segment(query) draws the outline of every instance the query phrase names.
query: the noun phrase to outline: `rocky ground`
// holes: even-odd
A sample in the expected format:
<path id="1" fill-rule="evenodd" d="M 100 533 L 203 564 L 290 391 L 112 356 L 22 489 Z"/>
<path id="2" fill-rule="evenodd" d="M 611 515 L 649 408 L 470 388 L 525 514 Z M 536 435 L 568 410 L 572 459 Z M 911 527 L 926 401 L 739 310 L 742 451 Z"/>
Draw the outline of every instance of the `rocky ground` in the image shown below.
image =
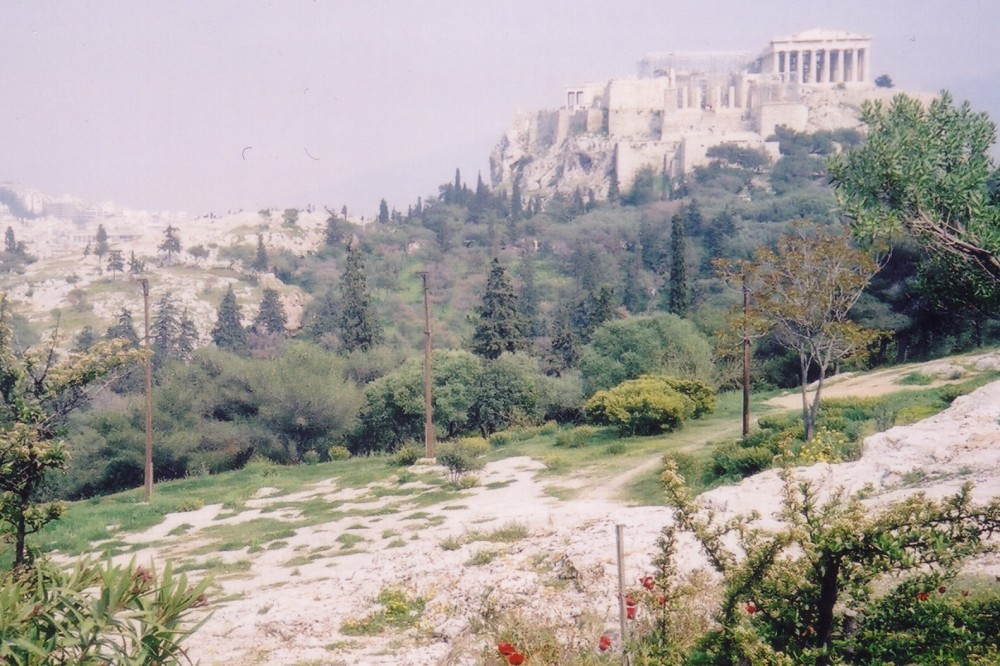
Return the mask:
<path id="1" fill-rule="evenodd" d="M 616 499 L 629 474 L 588 485 L 574 500 L 560 500 L 545 491 L 551 479 L 536 460 L 519 456 L 490 464 L 481 475 L 478 486 L 440 504 L 407 504 L 405 489 L 421 490 L 420 474 L 434 468 L 414 467 L 413 479 L 361 489 L 341 488 L 329 481 L 294 496 L 273 496 L 273 489 L 261 488 L 246 512 L 234 514 L 217 505 L 168 517 L 166 522 L 129 540 L 145 546 L 138 559 L 189 561 L 214 557 L 219 564 L 242 562 L 239 573 L 220 575 L 210 617 L 189 643 L 191 657 L 205 666 L 216 664 L 475 664 L 492 639 L 492 623 L 514 618 L 561 627 L 568 640 L 594 645 L 599 634 L 617 629 L 616 524 L 624 527 L 626 578 L 632 584 L 648 570 L 660 529 L 671 521 L 671 512 L 664 507 L 628 506 Z M 998 381 L 956 400 L 947 411 L 914 425 L 895 428 L 867 439 L 862 459 L 852 463 L 815 465 L 795 472 L 829 492 L 842 487 L 850 491 L 867 488 L 874 507 L 919 490 L 935 496 L 951 493 L 966 481 L 974 483 L 977 500 L 1000 496 L 1000 385 Z M 348 515 L 296 530 L 295 534 L 253 553 L 245 549 L 194 555 L 205 542 L 199 532 L 211 525 L 235 525 L 264 516 L 281 519 L 299 515 L 296 504 L 327 503 L 343 514 L 363 506 L 367 518 Z M 703 494 L 699 500 L 724 516 L 757 508 L 766 524 L 778 506 L 781 482 L 773 471 Z M 428 600 L 417 626 L 374 636 L 344 635 L 344 622 L 362 620 L 380 609 L 375 597 L 386 588 Z M 870 392 L 879 378 L 838 379 L 842 391 Z M 682 545 L 681 563 L 691 570 L 705 566 L 701 555 L 691 542 Z M 1000 575 L 1000 557 L 989 557 L 974 563 L 979 570 Z M 985 367 L 1000 362 L 995 354 L 969 360 Z M 521 532 L 508 541 L 497 541 L 496 534 L 515 527 Z"/>

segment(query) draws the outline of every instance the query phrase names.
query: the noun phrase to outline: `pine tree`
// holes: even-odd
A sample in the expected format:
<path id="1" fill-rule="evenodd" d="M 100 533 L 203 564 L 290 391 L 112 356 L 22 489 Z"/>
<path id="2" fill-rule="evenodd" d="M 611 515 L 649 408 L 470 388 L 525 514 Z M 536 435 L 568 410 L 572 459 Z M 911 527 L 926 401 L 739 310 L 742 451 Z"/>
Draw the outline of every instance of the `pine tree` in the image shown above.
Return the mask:
<path id="1" fill-rule="evenodd" d="M 116 324 L 107 329 L 106 335 L 107 339 L 123 338 L 128 341 L 130 348 L 138 348 L 140 345 L 140 338 L 136 331 L 131 311 L 124 307 L 119 316 Z"/>
<path id="2" fill-rule="evenodd" d="M 125 266 L 123 254 L 120 250 L 115 249 L 109 252 L 108 257 L 107 269 L 113 273 L 113 279 L 116 279 L 117 273 L 124 271 Z"/>
<path id="3" fill-rule="evenodd" d="M 306 333 L 314 339 L 320 341 L 334 333 L 339 328 L 339 300 L 335 289 L 331 286 L 319 299 L 306 327 Z"/>
<path id="4" fill-rule="evenodd" d="M 336 213 L 327 209 L 329 215 L 326 221 L 324 236 L 324 241 L 327 246 L 332 247 L 336 247 L 341 245 L 345 237 L 344 227 L 340 219 Z"/>
<path id="5" fill-rule="evenodd" d="M 617 148 L 612 159 L 612 167 L 609 172 L 608 176 L 609 180 L 608 199 L 609 203 L 619 203 L 621 196 L 619 185 L 619 178 L 616 165 L 617 157 Z"/>
<path id="6" fill-rule="evenodd" d="M 562 306 L 552 323 L 550 334 L 550 365 L 557 375 L 570 368 L 575 367 L 579 360 L 579 353 L 575 337 L 572 330 L 568 308 Z"/>
<path id="7" fill-rule="evenodd" d="M 381 224 L 388 224 L 390 220 L 390 216 L 388 206 L 386 201 L 384 198 L 380 200 L 378 218 L 378 222 Z"/>
<path id="8" fill-rule="evenodd" d="M 259 273 L 266 271 L 269 265 L 269 261 L 266 249 L 264 245 L 262 234 L 257 234 L 257 244 L 255 258 L 252 265 L 253 270 Z"/>
<path id="9" fill-rule="evenodd" d="M 151 343 L 154 354 L 154 365 L 158 367 L 166 361 L 176 357 L 176 343 L 179 331 L 179 325 L 177 309 L 173 301 L 172 292 L 165 292 L 155 305 L 155 312 L 151 324 Z"/>
<path id="10" fill-rule="evenodd" d="M 671 260 L 668 295 L 668 311 L 684 318 L 687 314 L 690 306 L 686 269 L 686 249 L 684 219 L 679 213 L 672 218 L 671 241 Z"/>
<path id="11" fill-rule="evenodd" d="M 512 352 L 529 349 L 530 341 L 527 334 L 527 323 L 517 310 L 517 297 L 504 268 L 495 257 L 491 264 L 481 305 L 477 308 L 478 320 L 472 339 L 471 350 L 474 354 L 491 359 L 496 359 L 504 352 Z"/>
<path id="12" fill-rule="evenodd" d="M 174 254 L 178 254 L 183 250 L 177 233 L 178 229 L 169 224 L 164 233 L 164 239 L 158 247 L 159 250 L 167 254 L 167 262 L 170 263 Z"/>
<path id="13" fill-rule="evenodd" d="M 103 224 L 99 224 L 95 237 L 95 244 L 92 252 L 98 257 L 99 265 L 102 260 L 104 255 L 107 254 L 110 249 L 107 231 L 104 228 Z"/>
<path id="14" fill-rule="evenodd" d="M 18 249 L 14 230 L 8 225 L 5 232 L 5 251 L 11 254 L 15 254 Z"/>
<path id="15" fill-rule="evenodd" d="M 187 307 L 181 313 L 179 324 L 179 329 L 176 341 L 176 350 L 179 357 L 184 360 L 189 359 L 197 345 L 199 338 L 199 334 L 196 325 L 190 316 Z"/>
<path id="16" fill-rule="evenodd" d="M 89 325 L 83 328 L 75 337 L 73 351 L 76 352 L 85 352 L 100 340 L 100 338 L 96 331 Z"/>
<path id="17" fill-rule="evenodd" d="M 340 282 L 341 298 L 341 308 L 339 320 L 339 328 L 342 350 L 348 353 L 356 350 L 367 351 L 382 342 L 382 331 L 368 295 L 363 261 L 360 250 L 356 245 L 352 244 L 348 246 L 348 253 L 345 270 Z"/>
<path id="18" fill-rule="evenodd" d="M 254 332 L 261 333 L 284 334 L 287 318 L 277 290 L 266 287 L 263 292 L 263 297 L 257 314 L 253 323 Z"/>
<path id="19" fill-rule="evenodd" d="M 637 241 L 633 246 L 633 251 L 626 253 L 622 261 L 623 286 L 622 303 L 630 313 L 635 314 L 645 311 L 648 301 L 648 297 L 641 283 L 642 267 L 642 246 Z"/>
<path id="20" fill-rule="evenodd" d="M 213 342 L 220 348 L 238 354 L 246 353 L 247 347 L 247 332 L 241 323 L 242 317 L 231 283 L 218 308 L 216 323 L 211 332 Z"/>

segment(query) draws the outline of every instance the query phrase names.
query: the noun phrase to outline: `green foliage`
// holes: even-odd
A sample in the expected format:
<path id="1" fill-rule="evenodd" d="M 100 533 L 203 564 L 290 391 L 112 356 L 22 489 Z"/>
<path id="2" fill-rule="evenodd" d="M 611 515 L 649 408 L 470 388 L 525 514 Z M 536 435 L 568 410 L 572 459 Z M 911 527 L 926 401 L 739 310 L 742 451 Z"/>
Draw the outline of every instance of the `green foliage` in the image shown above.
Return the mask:
<path id="1" fill-rule="evenodd" d="M 363 260 L 360 249 L 352 243 L 348 248 L 346 266 L 340 282 L 341 306 L 338 321 L 341 348 L 346 354 L 356 350 L 366 351 L 381 343 L 383 337 L 382 329 L 370 300 Z"/>
<path id="2" fill-rule="evenodd" d="M 242 324 L 242 315 L 231 283 L 218 307 L 216 322 L 211 332 L 212 339 L 218 348 L 238 354 L 245 353 L 247 346 L 247 333 Z"/>
<path id="3" fill-rule="evenodd" d="M 484 359 L 477 387 L 475 399 L 469 410 L 470 426 L 478 428 L 485 438 L 492 433 L 518 425 L 529 425 L 541 421 L 539 383 L 541 374 L 536 360 L 522 353 L 506 354 L 492 360 Z"/>
<path id="4" fill-rule="evenodd" d="M 0 295 L 0 524 L 3 537 L 14 542 L 14 564 L 20 565 L 31 561 L 25 538 L 61 515 L 62 503 L 41 501 L 40 491 L 47 474 L 65 466 L 66 452 L 60 437 L 69 414 L 87 403 L 96 384 L 119 368 L 142 357 L 140 352 L 126 349 L 126 342 L 122 339 L 96 342 L 85 352 L 72 355 L 58 363 L 55 351 L 57 340 L 54 334 L 47 349 L 24 352 L 15 349 L 11 325 L 11 315 L 6 295 Z"/>
<path id="5" fill-rule="evenodd" d="M 899 231 L 909 232 L 928 248 L 963 256 L 980 271 L 996 280 L 1000 278 L 1000 207 L 995 194 L 996 167 L 990 151 L 996 140 L 996 127 L 986 114 L 973 112 L 968 102 L 955 107 L 949 94 L 943 93 L 928 105 L 902 94 L 895 96 L 889 105 L 867 101 L 862 106 L 861 118 L 869 127 L 868 139 L 863 147 L 832 159 L 830 169 L 838 199 L 846 214 L 854 220 L 854 232 L 862 239 L 880 241 Z"/>
<path id="6" fill-rule="evenodd" d="M 597 424 L 616 426 L 623 435 L 647 435 L 675 430 L 687 419 L 699 416 L 714 409 L 714 391 L 704 384 L 693 380 L 683 381 L 661 376 L 644 376 L 637 379 L 626 381 L 611 389 L 597 392 L 586 402 L 585 409 L 588 419 Z"/>
<path id="7" fill-rule="evenodd" d="M 473 353 L 488 359 L 497 359 L 502 353 L 520 351 L 528 348 L 527 323 L 517 308 L 518 298 L 511 285 L 505 269 L 495 257 L 491 263 L 481 304 L 476 311 L 478 318 L 470 347 Z"/>
<path id="8" fill-rule="evenodd" d="M 711 345 L 692 323 L 673 314 L 659 314 L 647 316 L 637 316 L 605 323 L 596 330 L 591 341 L 581 352 L 580 366 L 586 393 L 608 388 L 646 374 L 659 374 L 695 379 L 709 385 L 713 384 L 715 372 Z"/>
<path id="9" fill-rule="evenodd" d="M 164 239 L 158 246 L 159 251 L 166 253 L 168 263 L 172 262 L 174 254 L 179 254 L 182 250 L 181 243 L 178 234 L 178 229 L 169 224 L 164 231 Z"/>
<path id="10" fill-rule="evenodd" d="M 263 291 L 263 297 L 258 312 L 253 321 L 253 327 L 256 332 L 275 334 L 284 334 L 287 323 L 287 318 L 277 290 L 266 287 Z"/>
<path id="11" fill-rule="evenodd" d="M 489 446 L 485 439 L 479 438 L 464 438 L 456 441 L 440 444 L 435 451 L 436 461 L 448 469 L 452 481 L 456 481 L 468 473 L 482 469 L 485 465 L 485 456 L 489 450 Z"/>
<path id="12" fill-rule="evenodd" d="M 168 563 L 161 575 L 132 563 L 125 566 L 80 561 L 67 571 L 46 562 L 31 570 L 17 569 L 0 574 L 0 662 L 21 666 L 95 666 L 112 663 L 127 666 L 188 663 L 182 644 L 200 626 L 188 620 L 191 610 L 207 603 L 205 593 L 211 581 L 208 577 L 191 586 L 184 574 L 175 574 Z"/>
<path id="13" fill-rule="evenodd" d="M 676 512 L 678 528 L 693 534 L 723 580 L 721 598 L 715 607 L 715 626 L 704 633 L 688 664 L 768 664 L 971 663 L 996 657 L 999 644 L 991 624 L 1000 610 L 998 596 L 972 601 L 960 594 L 944 595 L 959 566 L 969 558 L 993 550 L 986 537 L 1000 527 L 1000 500 L 981 506 L 971 502 L 971 487 L 965 486 L 955 495 L 936 502 L 918 494 L 878 511 L 864 505 L 859 497 L 836 493 L 822 503 L 811 483 L 797 481 L 789 470 L 785 470 L 781 528 L 770 532 L 750 525 L 755 516 L 738 516 L 721 525 L 697 505 L 673 465 L 662 474 L 668 500 Z M 673 571 L 674 551 L 664 547 L 668 590 L 677 590 L 679 581 Z M 667 621 L 646 639 L 654 642 L 671 623 Z M 681 658 L 660 663 L 685 663 Z"/>

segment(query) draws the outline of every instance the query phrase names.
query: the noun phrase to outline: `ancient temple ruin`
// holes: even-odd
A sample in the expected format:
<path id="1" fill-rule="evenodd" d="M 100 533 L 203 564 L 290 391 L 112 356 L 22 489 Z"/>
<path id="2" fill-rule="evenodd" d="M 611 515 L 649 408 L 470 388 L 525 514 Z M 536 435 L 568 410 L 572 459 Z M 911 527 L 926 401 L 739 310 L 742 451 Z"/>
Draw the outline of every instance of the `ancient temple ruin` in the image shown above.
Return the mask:
<path id="1" fill-rule="evenodd" d="M 598 197 L 607 191 L 607 174 L 616 174 L 622 190 L 630 187 L 638 170 L 649 167 L 674 179 L 707 162 L 706 151 L 714 145 L 729 143 L 776 152 L 777 146 L 768 140 L 779 125 L 802 132 L 859 125 L 854 109 L 863 99 L 880 95 L 871 78 L 871 37 L 839 31 L 812 30 L 772 39 L 759 54 L 733 51 L 648 53 L 639 63 L 635 77 L 569 86 L 564 91 L 562 108 L 519 115 L 490 158 L 494 186 L 509 184 L 518 177 L 526 191 L 570 191 L 579 186 L 596 191 Z"/>

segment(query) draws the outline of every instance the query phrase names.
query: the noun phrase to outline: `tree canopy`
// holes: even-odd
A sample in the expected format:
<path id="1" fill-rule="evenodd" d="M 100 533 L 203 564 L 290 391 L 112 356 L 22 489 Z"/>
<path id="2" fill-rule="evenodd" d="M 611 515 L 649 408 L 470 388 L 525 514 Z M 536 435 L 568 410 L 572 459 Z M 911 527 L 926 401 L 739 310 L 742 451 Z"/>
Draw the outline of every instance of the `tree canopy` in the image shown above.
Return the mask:
<path id="1" fill-rule="evenodd" d="M 839 201 L 845 213 L 853 219 L 855 233 L 863 239 L 877 240 L 899 231 L 910 232 L 929 248 L 966 257 L 995 280 L 1000 280 L 1000 195 L 996 187 L 997 169 L 989 151 L 996 141 L 996 126 L 985 113 L 974 112 L 967 102 L 957 107 L 949 94 L 943 93 L 928 104 L 903 94 L 895 96 L 889 105 L 868 101 L 862 105 L 861 119 L 869 126 L 868 140 L 863 147 L 830 159 L 830 174 Z"/>

